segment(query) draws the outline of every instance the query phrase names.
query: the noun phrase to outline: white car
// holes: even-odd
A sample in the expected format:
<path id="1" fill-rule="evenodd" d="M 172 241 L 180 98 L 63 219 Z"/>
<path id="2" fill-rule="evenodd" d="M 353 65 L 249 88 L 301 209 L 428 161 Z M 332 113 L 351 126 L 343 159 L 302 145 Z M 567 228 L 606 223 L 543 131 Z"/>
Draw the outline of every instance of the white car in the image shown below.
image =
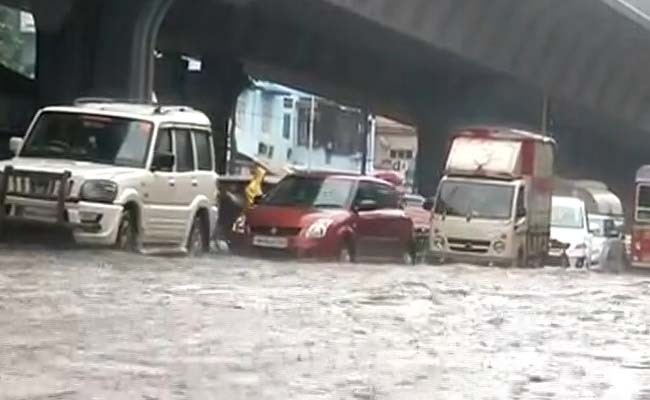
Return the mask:
<path id="1" fill-rule="evenodd" d="M 552 200 L 551 231 L 550 236 L 552 242 L 564 244 L 569 261 L 570 266 L 580 268 L 584 267 L 590 268 L 592 259 L 592 235 L 589 228 L 589 224 L 584 201 L 578 198 L 568 197 L 553 196 Z M 551 257 L 558 256 L 558 254 L 550 254 Z M 551 252 L 555 250 L 552 247 Z"/>
<path id="2" fill-rule="evenodd" d="M 207 250 L 216 222 L 217 177 L 210 121 L 204 114 L 190 108 L 120 103 L 98 100 L 87 100 L 68 107 L 48 107 L 38 112 L 24 139 L 12 138 L 9 144 L 16 157 L 0 163 L 0 225 L 5 230 L 13 223 L 34 223 L 63 226 L 71 230 L 76 241 L 81 244 L 111 246 L 126 250 L 153 248 L 185 251 L 196 254 Z"/>

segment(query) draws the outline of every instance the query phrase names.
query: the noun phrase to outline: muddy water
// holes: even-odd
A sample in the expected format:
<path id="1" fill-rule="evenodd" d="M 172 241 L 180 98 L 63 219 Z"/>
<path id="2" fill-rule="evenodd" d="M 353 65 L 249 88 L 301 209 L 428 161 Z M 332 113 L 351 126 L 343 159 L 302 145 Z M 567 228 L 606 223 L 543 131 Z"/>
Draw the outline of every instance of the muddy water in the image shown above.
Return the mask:
<path id="1" fill-rule="evenodd" d="M 620 276 L 551 269 L 518 271 L 460 266 L 442 268 L 356 265 L 352 266 L 268 262 L 220 256 L 196 260 L 180 258 L 151 258 L 100 251 L 0 248 L 0 399 L 500 399 L 650 399 L 650 277 L 635 275 Z"/>

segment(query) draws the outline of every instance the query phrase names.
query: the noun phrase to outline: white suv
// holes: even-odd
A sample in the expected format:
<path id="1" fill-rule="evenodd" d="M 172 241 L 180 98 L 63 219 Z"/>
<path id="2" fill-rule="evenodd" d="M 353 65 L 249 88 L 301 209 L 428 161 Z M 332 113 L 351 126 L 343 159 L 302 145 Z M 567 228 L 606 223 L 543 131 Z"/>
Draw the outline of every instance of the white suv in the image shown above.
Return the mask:
<path id="1" fill-rule="evenodd" d="M 24 139 L 12 138 L 10 145 L 16 157 L 0 163 L 0 227 L 7 229 L 6 223 L 35 223 L 64 226 L 71 230 L 76 241 L 81 244 L 112 246 L 126 250 L 138 250 L 146 247 L 185 251 L 196 254 L 207 250 L 216 222 L 217 176 L 215 172 L 214 151 L 209 118 L 192 108 L 121 103 L 96 99 L 76 102 L 72 107 L 48 107 L 38 112 Z"/>

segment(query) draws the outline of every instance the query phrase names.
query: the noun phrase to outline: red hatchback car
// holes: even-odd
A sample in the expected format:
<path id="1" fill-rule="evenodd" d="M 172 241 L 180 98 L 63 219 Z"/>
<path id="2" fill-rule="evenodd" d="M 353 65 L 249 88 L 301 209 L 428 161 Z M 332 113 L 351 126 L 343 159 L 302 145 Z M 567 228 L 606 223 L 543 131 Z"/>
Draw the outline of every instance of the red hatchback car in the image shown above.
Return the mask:
<path id="1" fill-rule="evenodd" d="M 387 182 L 371 177 L 313 173 L 288 175 L 269 193 L 260 200 L 257 206 L 248 211 L 234 223 L 233 229 L 236 239 L 234 245 L 236 252 L 284 255 L 300 257 L 338 260 L 342 262 L 352 262 L 362 259 L 397 259 L 409 263 L 413 262 L 415 249 L 413 223 L 400 206 L 400 195 L 394 187 Z"/>

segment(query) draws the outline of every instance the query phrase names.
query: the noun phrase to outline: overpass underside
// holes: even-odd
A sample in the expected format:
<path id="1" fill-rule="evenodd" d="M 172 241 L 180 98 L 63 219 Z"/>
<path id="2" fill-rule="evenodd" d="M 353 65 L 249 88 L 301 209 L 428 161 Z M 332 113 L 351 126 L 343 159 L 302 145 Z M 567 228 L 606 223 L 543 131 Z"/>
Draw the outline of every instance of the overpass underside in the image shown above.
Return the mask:
<path id="1" fill-rule="evenodd" d="M 210 113 L 224 147 L 227 120 L 249 73 L 363 107 L 417 125 L 420 133 L 419 180 L 422 191 L 431 193 L 439 170 L 447 133 L 455 126 L 468 123 L 504 123 L 540 128 L 544 95 L 550 97 L 550 128 L 560 143 L 560 170 L 564 173 L 606 180 L 622 192 L 639 164 L 650 161 L 650 149 L 645 139 L 650 123 L 647 110 L 650 88 L 644 72 L 650 56 L 650 36 L 641 23 L 601 0 L 529 0 L 425 0 L 395 1 L 303 0 L 299 8 L 293 0 L 138 0 L 0 0 L 4 3 L 34 12 L 38 31 L 36 81 L 30 82 L 0 70 L 0 97 L 31 111 L 40 105 L 65 102 L 82 95 L 149 98 L 154 88 L 161 100 L 190 103 Z M 201 73 L 189 73 L 180 58 L 184 54 L 203 60 Z M 24 130 L 26 117 L 7 107 L 15 122 L 11 129 Z M 162 53 L 154 62 L 154 50 Z"/>

